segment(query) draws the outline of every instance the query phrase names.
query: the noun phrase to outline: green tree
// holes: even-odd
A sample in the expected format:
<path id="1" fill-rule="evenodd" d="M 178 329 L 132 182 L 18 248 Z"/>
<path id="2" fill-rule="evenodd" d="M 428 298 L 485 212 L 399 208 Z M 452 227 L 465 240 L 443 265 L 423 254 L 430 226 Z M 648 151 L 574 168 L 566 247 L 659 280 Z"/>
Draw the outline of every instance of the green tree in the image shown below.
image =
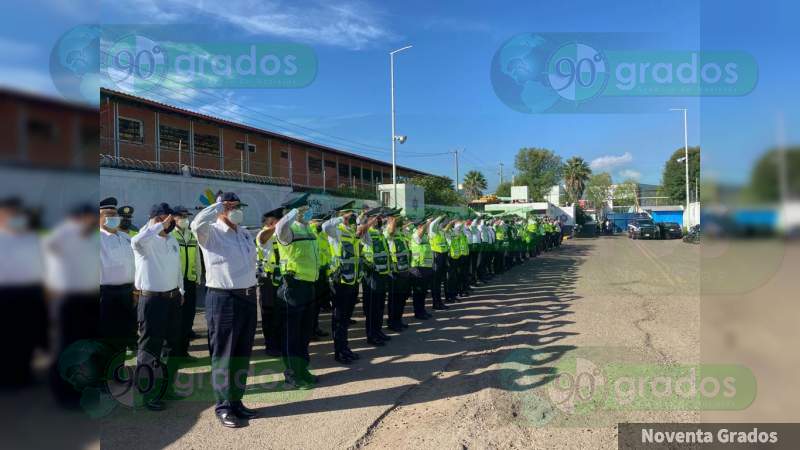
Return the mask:
<path id="1" fill-rule="evenodd" d="M 515 167 L 519 173 L 515 179 L 515 185 L 526 185 L 529 189 L 529 194 L 535 201 L 542 201 L 553 185 L 555 185 L 560 181 L 563 168 L 561 158 L 552 151 L 548 149 L 540 148 L 521 148 L 517 154 L 515 160 Z"/>
<path id="2" fill-rule="evenodd" d="M 686 200 L 686 190 L 685 161 L 683 161 L 685 151 L 683 146 L 675 151 L 665 165 L 662 175 L 662 191 L 664 195 L 669 197 L 672 202 L 679 204 L 685 204 Z M 694 199 L 696 184 L 700 176 L 700 147 L 689 147 L 689 170 L 690 198 Z"/>
<path id="3" fill-rule="evenodd" d="M 495 195 L 499 197 L 510 197 L 511 193 L 510 192 L 512 184 L 511 182 L 504 182 L 499 184 L 498 185 L 496 189 L 495 194 Z"/>
<path id="4" fill-rule="evenodd" d="M 590 176 L 587 182 L 585 191 L 587 198 L 592 204 L 597 212 L 598 220 L 601 220 L 602 209 L 603 207 L 611 197 L 612 176 L 606 172 L 601 172 Z"/>
<path id="5" fill-rule="evenodd" d="M 447 177 L 439 176 L 420 176 L 409 179 L 409 183 L 422 187 L 424 189 L 425 201 L 426 204 L 434 204 L 439 205 L 452 206 L 464 204 L 463 198 L 455 191 L 454 187 L 453 180 Z"/>
<path id="6" fill-rule="evenodd" d="M 632 179 L 627 179 L 622 183 L 617 185 L 613 191 L 613 203 L 615 207 L 620 206 L 634 206 L 637 211 L 639 207 L 639 186 L 638 182 Z"/>
<path id="7" fill-rule="evenodd" d="M 774 149 L 765 153 L 758 161 L 752 171 L 748 192 L 748 197 L 755 201 L 766 202 L 777 202 L 780 198 L 780 173 L 779 168 L 782 163 L 783 159 L 779 151 Z M 800 191 L 800 148 L 791 148 L 786 150 L 785 158 L 786 166 L 786 179 L 790 196 L 796 196 Z"/>
<path id="8" fill-rule="evenodd" d="M 587 162 L 582 157 L 572 157 L 565 162 L 563 169 L 563 174 L 567 196 L 570 203 L 575 203 L 582 198 L 588 180 L 592 172 Z"/>
<path id="9" fill-rule="evenodd" d="M 478 198 L 482 195 L 484 190 L 487 189 L 487 181 L 484 175 L 480 171 L 472 170 L 465 174 L 463 185 L 464 193 L 469 200 L 473 200 Z"/>

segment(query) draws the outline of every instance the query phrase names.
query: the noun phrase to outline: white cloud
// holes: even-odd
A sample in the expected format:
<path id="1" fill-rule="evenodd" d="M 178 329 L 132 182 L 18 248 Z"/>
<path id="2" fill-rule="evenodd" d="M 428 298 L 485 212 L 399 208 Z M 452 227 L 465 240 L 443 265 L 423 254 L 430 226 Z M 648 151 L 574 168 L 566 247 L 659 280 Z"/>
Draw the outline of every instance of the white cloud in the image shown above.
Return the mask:
<path id="1" fill-rule="evenodd" d="M 282 38 L 314 44 L 335 46 L 358 50 L 372 46 L 378 42 L 395 39 L 395 35 L 384 26 L 380 14 L 369 5 L 356 1 L 331 2 L 317 1 L 297 5 L 293 3 L 276 0 L 265 1 L 241 0 L 218 1 L 176 0 L 169 2 L 157 0 L 133 0 L 128 4 L 115 5 L 122 11 L 147 17 L 149 22 L 168 23 L 194 21 L 206 18 L 214 22 L 222 21 L 234 26 L 251 35 L 271 35 Z"/>
<path id="2" fill-rule="evenodd" d="M 630 152 L 626 152 L 621 155 L 607 155 L 596 158 L 591 161 L 590 164 L 591 169 L 595 171 L 601 171 L 610 170 L 632 162 L 634 158 Z"/>
<path id="3" fill-rule="evenodd" d="M 629 179 L 639 180 L 641 178 L 642 174 L 639 172 L 635 170 L 629 169 L 625 169 L 618 172 L 619 177 L 624 180 Z"/>

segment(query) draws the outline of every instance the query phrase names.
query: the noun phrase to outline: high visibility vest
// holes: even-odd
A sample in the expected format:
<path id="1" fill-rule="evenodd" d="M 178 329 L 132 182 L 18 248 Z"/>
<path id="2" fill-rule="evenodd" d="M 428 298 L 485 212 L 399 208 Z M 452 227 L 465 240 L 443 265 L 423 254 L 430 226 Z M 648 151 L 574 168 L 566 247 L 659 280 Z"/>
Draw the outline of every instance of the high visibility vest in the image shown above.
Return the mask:
<path id="1" fill-rule="evenodd" d="M 391 254 L 392 261 L 396 272 L 402 273 L 408 271 L 410 267 L 410 262 L 409 247 L 405 237 L 406 236 L 402 236 L 401 232 L 396 232 L 395 236 L 387 240 Z"/>
<path id="2" fill-rule="evenodd" d="M 430 238 L 430 246 L 433 252 L 440 253 L 447 253 L 449 249 L 448 243 L 444 234 L 441 230 L 437 230 Z"/>
<path id="3" fill-rule="evenodd" d="M 461 246 L 458 237 L 458 233 L 452 230 L 448 232 L 450 238 L 449 243 L 449 254 L 452 259 L 459 259 L 461 256 Z"/>
<path id="4" fill-rule="evenodd" d="M 370 228 L 369 233 L 372 244 L 371 246 L 368 245 L 364 247 L 364 255 L 366 262 L 372 266 L 376 272 L 382 275 L 387 275 L 390 273 L 388 245 L 382 233 L 374 229 Z"/>
<path id="5" fill-rule="evenodd" d="M 462 232 L 460 235 L 461 251 L 462 255 L 467 256 L 468 256 L 470 252 L 470 248 L 469 241 L 466 235 Z"/>
<path id="6" fill-rule="evenodd" d="M 433 265 L 433 252 L 429 243 L 426 235 L 423 235 L 419 244 L 413 238 L 410 242 L 410 247 L 412 254 L 411 266 L 414 267 L 431 268 Z"/>
<path id="7" fill-rule="evenodd" d="M 332 273 L 332 279 L 336 282 L 344 284 L 352 285 L 358 282 L 359 274 L 361 253 L 360 240 L 351 229 L 342 224 L 338 226 L 340 233 L 340 239 L 332 248 L 332 261 L 331 265 Z"/>
<path id="8" fill-rule="evenodd" d="M 290 226 L 293 236 L 292 242 L 287 245 L 276 242 L 279 249 L 281 271 L 283 275 L 292 275 L 295 279 L 310 282 L 316 282 L 318 278 L 320 265 L 319 246 L 315 235 L 311 232 L 307 226 L 294 221 Z"/>
<path id="9" fill-rule="evenodd" d="M 315 236 L 319 247 L 320 257 L 320 268 L 328 268 L 331 262 L 332 256 L 332 251 L 329 243 L 327 238 L 327 234 L 320 230 L 311 227 L 312 232 Z"/>
<path id="10" fill-rule="evenodd" d="M 198 282 L 197 263 L 196 258 L 197 260 L 198 245 L 194 233 L 187 229 L 185 233 L 189 236 L 182 234 L 176 229 L 170 233 L 177 240 L 179 247 L 179 252 L 181 264 L 181 272 L 183 275 L 184 279 L 195 282 Z"/>

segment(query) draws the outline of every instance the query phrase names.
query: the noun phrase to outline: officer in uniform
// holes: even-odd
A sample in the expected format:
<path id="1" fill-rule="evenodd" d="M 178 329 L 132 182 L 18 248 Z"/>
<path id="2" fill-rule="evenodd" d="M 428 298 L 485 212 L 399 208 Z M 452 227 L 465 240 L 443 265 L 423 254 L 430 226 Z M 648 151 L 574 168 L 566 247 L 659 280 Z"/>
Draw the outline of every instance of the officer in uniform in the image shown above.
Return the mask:
<path id="1" fill-rule="evenodd" d="M 425 300 L 428 290 L 432 290 L 434 259 L 434 254 L 429 243 L 428 232 L 434 219 L 427 219 L 414 222 L 415 229 L 413 231 L 410 243 L 410 249 L 412 254 L 410 274 L 410 281 L 412 289 L 412 297 L 414 313 L 415 318 L 422 320 L 430 319 L 432 315 L 428 313 L 425 307 Z"/>
<path id="2" fill-rule="evenodd" d="M 340 216 L 332 218 L 322 224 L 322 229 L 328 236 L 332 254 L 331 277 L 331 286 L 333 295 L 332 318 L 331 324 L 334 346 L 334 359 L 343 364 L 350 364 L 360 357 L 349 348 L 348 335 L 350 321 L 358 296 L 358 288 L 363 272 L 363 264 L 361 264 L 362 250 L 361 242 L 369 227 L 369 223 L 357 224 L 356 213 L 352 209 L 339 210 Z"/>
<path id="3" fill-rule="evenodd" d="M 261 311 L 262 332 L 265 342 L 265 353 L 269 356 L 276 357 L 281 356 L 281 341 L 284 334 L 283 323 L 283 315 L 277 296 L 277 291 L 282 282 L 281 271 L 279 265 L 280 257 L 274 234 L 275 226 L 282 216 L 283 206 L 263 214 L 262 219 L 262 228 L 257 236 L 257 242 L 265 241 L 263 245 L 258 245 L 258 300 Z"/>
<path id="4" fill-rule="evenodd" d="M 176 225 L 172 235 L 178 243 L 179 247 L 184 290 L 184 301 L 181 307 L 181 326 L 179 346 L 175 351 L 175 355 L 184 358 L 189 358 L 188 349 L 191 341 L 192 331 L 196 311 L 197 287 L 202 277 L 202 268 L 197 241 L 195 235 L 189 228 L 189 218 L 191 214 L 184 206 L 174 206 L 173 211 Z"/>
<path id="5" fill-rule="evenodd" d="M 310 360 L 308 348 L 313 327 L 315 288 L 319 275 L 319 248 L 316 237 L 311 231 L 307 224 L 311 217 L 311 212 L 305 204 L 308 195 L 306 194 L 289 206 L 295 206 L 277 222 L 275 232 L 281 258 L 280 263 L 283 283 L 277 291 L 285 309 L 285 335 L 282 344 L 282 359 L 285 367 L 284 374 L 286 383 L 300 389 L 310 389 L 318 382 L 318 378 L 310 373 L 308 369 Z"/>
<path id="6" fill-rule="evenodd" d="M 445 288 L 445 303 L 451 303 L 457 301 L 456 297 L 459 293 L 460 283 L 459 279 L 461 251 L 460 241 L 457 235 L 461 232 L 454 230 L 456 220 L 450 220 L 444 228 L 445 237 L 449 248 L 447 266 Z"/>
<path id="7" fill-rule="evenodd" d="M 366 334 L 368 343 L 375 346 L 382 346 L 391 338 L 381 331 L 387 291 L 391 289 L 390 266 L 390 256 L 387 242 L 382 231 L 384 208 L 376 208 L 367 212 L 370 226 L 365 236 L 364 251 L 365 275 L 362 281 L 363 303 L 364 314 L 366 319 Z"/>
<path id="8" fill-rule="evenodd" d="M 117 199 L 113 197 L 102 199 L 99 206 L 100 254 L 101 269 L 100 292 L 100 335 L 113 352 L 125 351 L 128 347 L 133 348 L 136 344 L 137 313 L 134 305 L 133 288 L 135 271 L 134 254 L 131 245 L 131 237 L 126 233 L 119 231 L 120 219 L 117 210 Z"/>
<path id="9" fill-rule="evenodd" d="M 330 265 L 332 256 L 327 234 L 322 231 L 321 226 L 322 222 L 330 218 L 328 214 L 317 213 L 313 215 L 309 225 L 310 229 L 316 238 L 319 248 L 320 262 L 319 275 L 315 289 L 314 319 L 312 328 L 313 330 L 312 339 L 316 340 L 330 335 L 319 327 L 319 317 L 321 309 L 330 310 L 330 299 L 331 295 L 329 277 Z"/>
<path id="10" fill-rule="evenodd" d="M 152 206 L 149 222 L 131 241 L 136 263 L 135 278 L 135 287 L 139 293 L 138 312 L 139 336 L 136 375 L 140 387 L 156 380 L 148 378 L 157 372 L 166 364 L 162 357 L 167 356 L 167 386 L 171 384 L 176 369 L 174 361 L 169 359 L 172 351 L 180 348 L 180 312 L 183 290 L 183 277 L 180 270 L 181 266 L 177 241 L 170 234 L 176 225 L 173 211 L 167 203 L 159 203 Z M 165 409 L 162 397 L 159 391 L 158 395 L 146 398 L 145 406 L 150 410 L 159 411 Z M 166 340 L 167 348 L 163 348 Z"/>
<path id="11" fill-rule="evenodd" d="M 428 237 L 430 246 L 433 252 L 433 269 L 431 285 L 431 294 L 433 303 L 432 310 L 444 310 L 448 308 L 442 300 L 442 294 L 443 284 L 446 284 L 448 269 L 449 247 L 445 233 L 441 226 L 444 216 L 439 216 L 429 224 Z"/>
<path id="12" fill-rule="evenodd" d="M 121 219 L 119 230 L 127 234 L 131 237 L 135 236 L 139 232 L 139 228 L 135 226 L 132 222 L 132 217 L 134 212 L 134 208 L 130 206 L 126 205 L 118 208 L 117 212 Z"/>
<path id="13" fill-rule="evenodd" d="M 385 236 L 391 256 L 392 278 L 388 304 L 388 328 L 393 331 L 400 332 L 409 326 L 402 321 L 406 302 L 410 293 L 410 283 L 409 274 L 411 258 L 411 253 L 409 247 L 409 241 L 402 227 L 402 218 L 397 216 L 398 210 L 388 217 L 387 224 L 385 228 Z"/>
<path id="14" fill-rule="evenodd" d="M 216 202 L 198 213 L 190 226 L 196 236 L 204 258 L 206 270 L 206 293 L 205 306 L 212 377 L 216 382 L 213 387 L 216 400 L 215 412 L 221 424 L 226 427 L 235 428 L 243 426 L 246 420 L 258 416 L 257 411 L 247 408 L 242 401 L 245 389 L 257 322 L 256 274 L 257 254 L 254 239 L 248 230 L 241 225 L 244 220 L 243 204 L 234 192 L 226 192 L 219 195 Z M 261 233 L 258 244 L 263 246 L 271 233 Z"/>

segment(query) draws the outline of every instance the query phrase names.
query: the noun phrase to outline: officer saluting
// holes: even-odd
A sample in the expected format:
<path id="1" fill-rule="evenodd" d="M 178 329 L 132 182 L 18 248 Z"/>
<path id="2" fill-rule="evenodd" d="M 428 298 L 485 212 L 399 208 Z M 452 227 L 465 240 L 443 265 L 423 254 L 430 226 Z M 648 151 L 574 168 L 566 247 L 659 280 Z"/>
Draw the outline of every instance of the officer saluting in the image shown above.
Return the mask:
<path id="1" fill-rule="evenodd" d="M 190 358 L 188 352 L 196 310 L 197 285 L 202 278 L 202 267 L 196 238 L 189 228 L 189 218 L 191 214 L 185 206 L 175 206 L 172 211 L 175 218 L 175 228 L 171 233 L 179 245 L 181 266 L 181 273 L 183 278 L 184 298 L 180 313 L 181 323 L 179 345 L 174 354 L 185 359 Z"/>
<path id="2" fill-rule="evenodd" d="M 137 315 L 133 300 L 133 285 L 135 272 L 134 257 L 129 234 L 119 231 L 121 219 L 117 212 L 117 198 L 109 197 L 99 203 L 99 212 L 101 277 L 100 284 L 100 334 L 115 351 L 123 351 L 129 346 L 133 346 L 136 342 Z"/>
<path id="3" fill-rule="evenodd" d="M 215 412 L 222 425 L 226 427 L 235 428 L 243 426 L 244 420 L 256 417 L 258 412 L 243 406 L 242 399 L 244 394 L 257 321 L 256 290 L 256 273 L 257 255 L 254 240 L 249 231 L 240 225 L 244 221 L 243 205 L 233 191 L 220 194 L 215 203 L 200 211 L 190 225 L 196 237 L 203 254 L 206 270 L 206 294 L 205 305 L 209 345 L 216 402 Z M 270 237 L 268 233 L 261 233 L 264 242 Z"/>
<path id="4" fill-rule="evenodd" d="M 119 230 L 127 234 L 131 237 L 135 236 L 139 232 L 139 228 L 135 226 L 132 222 L 132 217 L 134 212 L 134 208 L 130 206 L 126 205 L 117 209 L 117 212 L 121 219 Z"/>

